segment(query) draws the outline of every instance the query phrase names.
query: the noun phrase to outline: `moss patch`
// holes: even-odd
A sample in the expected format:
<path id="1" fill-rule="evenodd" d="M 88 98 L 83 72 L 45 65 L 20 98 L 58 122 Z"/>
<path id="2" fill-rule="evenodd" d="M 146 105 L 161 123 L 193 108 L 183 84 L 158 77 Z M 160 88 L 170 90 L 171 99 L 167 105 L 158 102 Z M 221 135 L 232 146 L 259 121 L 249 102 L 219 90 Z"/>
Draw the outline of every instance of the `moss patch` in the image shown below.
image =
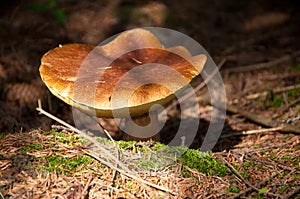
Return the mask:
<path id="1" fill-rule="evenodd" d="M 42 150 L 43 148 L 43 146 L 39 144 L 35 143 L 30 143 L 29 145 L 24 147 L 17 152 L 25 152 L 35 150 Z"/>
<path id="2" fill-rule="evenodd" d="M 182 156 L 179 157 L 179 161 L 181 161 L 183 165 L 185 165 L 192 169 L 195 169 L 200 172 L 209 175 L 215 175 L 223 177 L 224 176 L 228 175 L 227 171 L 227 167 L 222 163 L 216 159 L 209 153 L 200 152 L 199 150 L 189 149 L 187 149 Z M 185 176 L 189 176 L 190 174 L 183 166 L 182 172 Z"/>
<path id="3" fill-rule="evenodd" d="M 76 169 L 80 166 L 85 166 L 93 161 L 94 160 L 90 157 L 84 155 L 82 156 L 69 157 L 51 156 L 46 156 L 45 159 L 48 162 L 43 166 L 38 167 L 42 170 L 49 171 L 56 171 L 61 174 L 68 174 L 70 170 L 71 171 L 76 171 Z"/>

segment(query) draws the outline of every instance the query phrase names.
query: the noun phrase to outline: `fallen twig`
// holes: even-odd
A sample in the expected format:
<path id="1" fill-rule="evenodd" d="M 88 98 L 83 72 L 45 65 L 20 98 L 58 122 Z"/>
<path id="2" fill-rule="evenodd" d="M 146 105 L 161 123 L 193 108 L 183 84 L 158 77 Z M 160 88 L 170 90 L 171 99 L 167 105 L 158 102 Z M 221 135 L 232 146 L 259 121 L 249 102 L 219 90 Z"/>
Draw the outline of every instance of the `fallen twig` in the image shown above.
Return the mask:
<path id="1" fill-rule="evenodd" d="M 280 113 L 275 115 L 274 117 L 273 115 L 273 119 L 277 118 L 281 116 L 283 114 L 291 107 L 299 103 L 300 102 L 300 98 L 298 99 L 297 99 L 291 102 L 285 106 L 281 109 L 279 111 Z M 289 123 L 289 121 L 286 122 Z"/>
<path id="2" fill-rule="evenodd" d="M 284 199 L 288 199 L 294 196 L 299 193 L 300 193 L 300 187 L 298 187 L 289 193 L 283 196 Z"/>
<path id="3" fill-rule="evenodd" d="M 251 158 L 247 156 L 244 158 L 246 159 L 262 163 L 262 164 L 266 164 L 274 166 L 279 167 L 285 170 L 288 170 L 294 173 L 300 173 L 300 171 L 296 170 L 295 170 L 292 168 L 287 166 L 273 161 L 271 162 L 257 159 Z"/>
<path id="4" fill-rule="evenodd" d="M 223 158 L 222 159 L 223 163 L 227 166 L 229 167 L 229 168 L 233 173 L 235 175 L 244 182 L 247 186 L 251 187 L 251 189 L 253 189 L 259 192 L 260 189 L 253 185 L 247 180 L 243 178 L 241 174 L 239 174 L 239 172 L 227 161 Z M 265 192 L 267 193 L 263 193 L 270 196 L 277 197 L 277 198 L 281 196 L 278 195 L 270 192 Z"/>
<path id="5" fill-rule="evenodd" d="M 273 89 L 269 91 L 262 91 L 264 92 L 250 94 L 246 96 L 246 99 L 256 99 L 260 97 L 265 97 L 271 92 L 275 94 L 276 94 L 292 90 L 297 89 L 299 89 L 300 88 L 300 84 L 295 84 L 297 85 L 293 85 L 285 87 L 281 87 Z"/>
<path id="6" fill-rule="evenodd" d="M 228 104 L 227 105 L 227 111 L 231 112 L 232 113 L 239 114 L 243 116 L 247 119 L 264 126 L 276 128 L 276 127 L 280 127 L 282 128 L 278 131 L 285 132 L 290 132 L 298 134 L 300 134 L 300 127 L 295 126 L 287 124 L 283 124 L 275 121 L 271 119 L 266 118 L 266 117 L 255 114 L 248 111 L 244 111 L 235 106 Z"/>
<path id="7" fill-rule="evenodd" d="M 300 84 L 295 84 L 297 85 L 292 85 L 290 86 L 277 88 L 273 89 L 273 93 L 280 93 L 296 89 L 299 89 L 300 88 Z"/>
<path id="8" fill-rule="evenodd" d="M 256 187 L 260 187 L 268 182 L 278 175 L 278 173 L 276 173 L 274 174 L 265 180 L 261 182 L 257 183 L 259 184 L 253 185 Z M 252 190 L 254 189 L 252 187 L 248 187 L 248 188 L 244 190 L 238 194 L 234 195 L 236 196 L 231 197 L 231 199 L 239 198 L 243 195 L 246 194 Z"/>
<path id="9" fill-rule="evenodd" d="M 230 133 L 222 135 L 221 138 L 225 138 L 233 136 L 246 135 L 257 134 L 261 133 L 270 132 L 278 131 L 282 129 L 282 126 L 278 126 L 280 127 L 269 128 L 267 129 L 263 129 L 251 130 L 245 131 L 233 133 Z"/>
<path id="10" fill-rule="evenodd" d="M 5 199 L 5 198 L 1 192 L 0 193 L 1 199 Z"/>
<path id="11" fill-rule="evenodd" d="M 147 181 L 143 179 L 137 174 L 132 171 L 125 165 L 121 162 L 120 162 L 118 158 L 114 156 L 108 151 L 103 147 L 100 144 L 96 139 L 90 136 L 69 124 L 58 118 L 49 113 L 42 109 L 41 101 L 39 99 L 38 101 L 38 107 L 35 109 L 41 114 L 45 115 L 61 124 L 75 132 L 88 140 L 96 146 L 98 150 L 100 150 L 102 154 L 100 155 L 106 155 L 110 158 L 112 162 L 115 162 L 115 165 L 112 163 L 101 158 L 97 154 L 92 151 L 84 151 L 86 154 L 92 157 L 103 164 L 104 164 L 113 169 L 128 177 L 133 179 L 141 183 L 157 189 L 168 193 L 173 195 L 177 195 L 174 192 L 164 187 L 162 187 Z"/>
<path id="12" fill-rule="evenodd" d="M 104 153 L 101 155 L 107 155 L 110 159 L 114 161 L 118 161 L 116 157 L 112 155 L 112 154 L 99 144 L 99 142 L 94 138 L 90 136 L 76 128 L 60 119 L 42 109 L 41 101 L 39 99 L 38 102 L 38 108 L 35 109 L 38 111 L 39 111 L 39 113 L 44 115 L 52 119 L 66 127 L 75 132 L 81 136 L 85 138 L 95 145 L 98 149 L 102 151 Z M 122 167 L 126 168 L 126 166 L 120 162 L 119 162 Z M 126 170 L 129 172 L 131 172 L 132 171 L 127 168 Z"/>
<path id="13" fill-rule="evenodd" d="M 58 130 L 62 130 L 70 132 L 72 132 L 72 130 L 71 129 L 64 126 L 58 125 L 51 125 L 51 128 L 54 129 Z"/>
<path id="14" fill-rule="evenodd" d="M 86 183 L 86 184 L 82 192 L 81 199 L 83 199 L 87 198 L 88 194 L 88 191 L 91 183 L 93 179 L 93 177 L 90 177 Z"/>
<path id="15" fill-rule="evenodd" d="M 157 189 L 171 194 L 173 195 L 177 195 L 174 192 L 168 189 L 157 185 L 147 181 L 143 179 L 138 176 L 133 174 L 127 173 L 123 170 L 114 166 L 115 165 L 110 164 L 109 167 L 119 172 L 124 175 L 137 181 L 144 184 Z M 97 160 L 101 162 L 103 161 L 97 156 L 99 155 L 95 154 L 92 153 L 87 152 L 85 153 Z"/>

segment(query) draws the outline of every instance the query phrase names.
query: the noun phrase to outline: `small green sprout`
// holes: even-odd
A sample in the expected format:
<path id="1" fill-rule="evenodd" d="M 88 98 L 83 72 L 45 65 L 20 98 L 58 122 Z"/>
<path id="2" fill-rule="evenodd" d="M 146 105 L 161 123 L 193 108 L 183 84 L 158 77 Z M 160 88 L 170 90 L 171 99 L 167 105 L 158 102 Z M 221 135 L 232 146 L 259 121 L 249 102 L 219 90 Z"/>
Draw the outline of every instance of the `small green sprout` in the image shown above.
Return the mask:
<path id="1" fill-rule="evenodd" d="M 267 188 L 261 188 L 258 193 L 260 195 L 261 195 L 267 192 L 268 191 Z"/>

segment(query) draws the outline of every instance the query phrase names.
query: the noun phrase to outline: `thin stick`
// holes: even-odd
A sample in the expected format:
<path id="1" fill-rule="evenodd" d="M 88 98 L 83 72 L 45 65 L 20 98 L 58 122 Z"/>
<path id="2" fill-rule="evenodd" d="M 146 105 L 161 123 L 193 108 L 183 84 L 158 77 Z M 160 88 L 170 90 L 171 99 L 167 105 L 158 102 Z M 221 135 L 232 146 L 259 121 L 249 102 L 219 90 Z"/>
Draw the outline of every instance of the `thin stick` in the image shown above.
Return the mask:
<path id="1" fill-rule="evenodd" d="M 279 118 L 282 114 L 283 114 L 291 107 L 299 103 L 300 102 L 300 98 L 298 99 L 297 99 L 291 102 L 287 105 L 280 109 L 279 110 L 280 113 L 274 116 L 273 115 L 273 119 Z M 285 121 L 288 123 L 289 123 L 289 120 Z"/>
<path id="2" fill-rule="evenodd" d="M 98 125 L 102 128 L 107 137 L 112 141 L 116 148 L 117 147 L 118 147 L 115 141 L 111 136 L 110 134 L 99 121 L 97 121 Z"/>
<path id="3" fill-rule="evenodd" d="M 59 130 L 63 130 L 71 132 L 72 130 L 64 126 L 58 125 L 51 125 L 51 128 L 54 129 Z"/>
<path id="4" fill-rule="evenodd" d="M 284 196 L 283 197 L 283 198 L 288 199 L 299 193 L 300 193 L 300 187 L 298 187 L 292 191 Z"/>
<path id="5" fill-rule="evenodd" d="M 227 165 L 233 173 L 235 175 L 240 179 L 246 184 L 253 189 L 257 191 L 259 191 L 259 188 L 258 188 L 250 183 L 249 181 L 243 178 L 241 174 L 239 174 L 239 172 L 227 161 L 223 158 L 222 159 L 225 165 Z M 269 192 L 267 192 L 264 194 L 272 196 L 279 197 L 279 195 Z"/>
<path id="6" fill-rule="evenodd" d="M 277 127 L 265 129 L 261 129 L 253 130 L 244 131 L 235 133 L 230 133 L 222 135 L 221 138 L 227 138 L 233 136 L 244 135 L 259 134 L 259 133 L 272 132 L 282 130 L 283 127 L 281 126 Z"/>
<path id="7" fill-rule="evenodd" d="M 300 88 L 300 84 L 295 84 L 297 85 L 286 86 L 288 87 L 277 88 L 273 89 L 273 92 L 276 93 L 280 93 L 296 89 L 299 89 Z"/>
<path id="8" fill-rule="evenodd" d="M 149 186 L 165 192 L 169 193 L 173 195 L 176 195 L 176 193 L 171 190 L 168 189 L 164 187 L 162 187 L 147 181 L 143 179 L 139 176 L 133 175 L 129 173 L 127 173 L 123 170 L 112 165 L 109 165 L 109 167 L 128 177 L 133 179 L 141 183 L 145 184 Z M 96 155 L 95 154 L 86 152 L 86 154 L 87 154 L 97 160 L 101 162 L 102 160 Z"/>
<path id="9" fill-rule="evenodd" d="M 251 191 L 252 190 L 254 189 L 252 187 L 248 187 L 248 188 L 236 195 L 230 198 L 232 199 L 239 198 L 243 195 Z M 279 174 L 277 173 L 274 174 L 270 177 L 263 181 L 255 185 L 255 187 L 260 187 L 265 184 L 270 180 L 277 176 Z"/>
<path id="10" fill-rule="evenodd" d="M 65 126 L 66 127 L 75 132 L 81 136 L 87 139 L 92 143 L 99 149 L 100 149 L 102 153 L 101 155 L 105 155 L 104 154 L 108 156 L 117 163 L 118 159 L 110 153 L 110 152 L 100 145 L 98 141 L 92 137 L 83 132 L 69 124 L 58 118 L 47 112 L 42 109 L 41 105 L 41 101 L 39 99 L 38 102 L 39 107 L 35 109 L 41 114 L 45 115 L 50 118 Z M 123 163 L 119 162 L 118 161 L 119 166 L 123 167 L 124 170 L 125 168 L 127 172 L 133 172 L 127 168 Z"/>
<path id="11" fill-rule="evenodd" d="M 88 195 L 88 190 L 93 179 L 93 177 L 90 177 L 86 183 L 85 187 L 84 188 L 81 195 L 81 199 L 85 199 Z"/>
<path id="12" fill-rule="evenodd" d="M 293 85 L 285 87 L 281 87 L 270 90 L 275 94 L 281 93 L 292 90 L 297 89 L 299 89 L 300 88 L 300 84 L 295 84 L 297 85 Z M 265 91 L 258 93 L 254 93 L 246 96 L 246 99 L 255 99 L 260 97 L 264 97 L 268 95 L 270 91 Z"/>
<path id="13" fill-rule="evenodd" d="M 0 193 L 1 199 L 5 199 L 5 198 L 1 192 Z"/>
<path id="14" fill-rule="evenodd" d="M 275 121 L 271 119 L 265 118 L 267 117 L 262 116 L 246 111 L 244 111 L 235 106 L 228 104 L 226 105 L 227 111 L 228 111 L 233 113 L 242 115 L 243 116 L 247 119 L 264 126 L 271 127 L 282 127 L 282 129 L 280 129 L 280 131 L 285 132 L 292 132 L 298 134 L 300 134 L 300 129 L 299 127 L 287 124 L 282 124 Z"/>
<path id="15" fill-rule="evenodd" d="M 113 143 L 116 148 L 116 152 L 118 161 L 120 160 L 120 152 L 119 147 L 116 143 L 114 139 L 112 138 L 110 134 L 104 127 L 101 123 L 100 121 L 97 121 L 98 124 L 103 130 L 108 137 Z M 112 185 L 110 186 L 114 186 L 116 177 L 117 175 L 117 171 L 115 170 L 113 171 L 112 180 Z M 117 162 L 116 163 L 116 167 L 118 167 Z"/>
<path id="16" fill-rule="evenodd" d="M 40 112 L 39 113 L 44 115 L 52 119 L 65 126 L 73 131 L 77 133 L 81 136 L 87 139 L 95 145 L 101 152 L 105 154 L 115 161 L 120 168 L 115 166 L 111 163 L 102 159 L 96 154 L 92 152 L 84 152 L 88 155 L 89 155 L 95 159 L 113 169 L 130 178 L 134 179 L 139 182 L 162 191 L 169 193 L 173 195 L 177 195 L 174 192 L 164 187 L 159 186 L 147 181 L 143 179 L 135 173 L 128 169 L 126 165 L 125 165 L 121 162 L 114 156 L 111 153 L 101 146 L 97 140 L 69 124 L 58 118 L 47 112 L 43 110 L 41 104 L 41 100 L 38 100 L 38 108 L 35 109 Z"/>

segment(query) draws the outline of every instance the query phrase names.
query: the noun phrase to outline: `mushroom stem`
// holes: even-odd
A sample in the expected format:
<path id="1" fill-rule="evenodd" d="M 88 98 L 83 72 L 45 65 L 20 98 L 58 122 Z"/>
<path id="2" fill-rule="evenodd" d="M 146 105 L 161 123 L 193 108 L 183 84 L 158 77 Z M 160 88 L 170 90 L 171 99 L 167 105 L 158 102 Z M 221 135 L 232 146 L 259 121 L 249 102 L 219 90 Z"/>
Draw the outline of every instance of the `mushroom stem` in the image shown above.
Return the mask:
<path id="1" fill-rule="evenodd" d="M 126 141 L 132 140 L 137 141 L 148 141 L 146 140 L 160 141 L 160 137 L 158 121 L 158 114 L 154 111 L 138 117 L 129 118 L 125 118 L 125 126 L 124 128 L 126 132 L 124 132 L 123 139 Z"/>

